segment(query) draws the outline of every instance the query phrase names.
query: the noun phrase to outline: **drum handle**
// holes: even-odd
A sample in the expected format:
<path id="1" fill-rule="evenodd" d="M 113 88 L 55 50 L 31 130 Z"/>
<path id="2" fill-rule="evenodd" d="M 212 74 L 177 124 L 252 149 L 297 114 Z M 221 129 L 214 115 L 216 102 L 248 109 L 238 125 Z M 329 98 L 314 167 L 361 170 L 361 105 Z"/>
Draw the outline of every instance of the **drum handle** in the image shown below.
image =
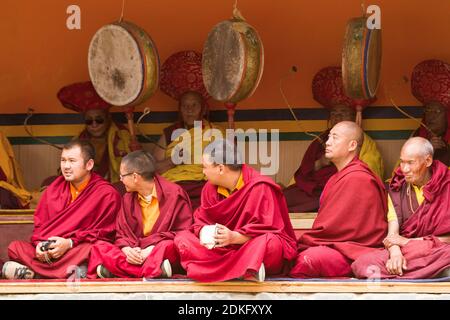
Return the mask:
<path id="1" fill-rule="evenodd" d="M 141 150 L 142 148 L 141 146 L 137 140 L 135 130 L 133 115 L 134 115 L 134 107 L 130 106 L 132 107 L 126 107 L 126 108 L 125 112 L 128 124 L 128 128 L 130 133 L 130 150 L 133 151 Z"/>
<path id="2" fill-rule="evenodd" d="M 228 127 L 229 129 L 233 129 L 235 128 L 234 117 L 236 105 L 236 103 L 228 102 L 226 102 L 225 105 L 226 109 L 227 107 L 228 121 Z"/>

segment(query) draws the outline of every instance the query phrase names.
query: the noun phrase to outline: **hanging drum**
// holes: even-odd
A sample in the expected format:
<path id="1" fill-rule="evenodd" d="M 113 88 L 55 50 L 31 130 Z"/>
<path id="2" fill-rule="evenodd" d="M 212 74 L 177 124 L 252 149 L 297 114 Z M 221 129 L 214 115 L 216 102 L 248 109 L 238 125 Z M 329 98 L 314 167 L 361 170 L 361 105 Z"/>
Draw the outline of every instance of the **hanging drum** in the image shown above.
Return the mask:
<path id="1" fill-rule="evenodd" d="M 202 62 L 202 72 L 205 86 L 210 96 L 219 101 L 225 102 L 229 112 L 229 126 L 233 127 L 233 116 L 236 103 L 252 95 L 256 89 L 262 76 L 264 61 L 264 54 L 262 42 L 256 30 L 243 19 L 239 18 L 235 15 L 232 19 L 221 22 L 214 27 L 210 32 L 204 46 Z"/>
<path id="2" fill-rule="evenodd" d="M 366 25 L 367 17 L 363 17 L 350 20 L 347 25 L 343 47 L 342 58 L 342 72 L 345 94 L 354 99 L 370 99 L 375 97 L 379 83 L 382 52 L 381 47 L 381 29 L 368 29 Z"/>
<path id="3" fill-rule="evenodd" d="M 104 26 L 98 30 L 91 41 L 89 48 L 88 61 L 89 72 L 91 80 L 98 94 L 106 101 L 112 105 L 117 106 L 134 106 L 140 104 L 152 96 L 158 87 L 159 73 L 159 57 L 155 44 L 143 29 L 129 22 L 118 22 Z"/>

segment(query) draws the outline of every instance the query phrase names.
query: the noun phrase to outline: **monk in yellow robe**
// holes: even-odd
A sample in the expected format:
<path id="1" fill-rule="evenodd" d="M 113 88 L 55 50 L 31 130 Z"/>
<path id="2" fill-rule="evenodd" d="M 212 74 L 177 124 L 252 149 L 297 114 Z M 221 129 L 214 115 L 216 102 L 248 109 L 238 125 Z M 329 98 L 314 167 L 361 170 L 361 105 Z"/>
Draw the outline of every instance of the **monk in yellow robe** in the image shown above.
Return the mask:
<path id="1" fill-rule="evenodd" d="M 208 107 L 207 100 L 209 96 L 203 83 L 202 72 L 202 59 L 201 54 L 195 51 L 189 50 L 175 53 L 168 58 L 162 65 L 160 87 L 163 92 L 178 102 L 179 120 L 171 126 L 165 128 L 153 152 L 156 162 L 156 171 L 166 179 L 183 187 L 190 197 L 193 209 L 197 208 L 200 204 L 201 191 L 206 181 L 202 169 L 201 157 L 203 150 L 211 141 L 210 135 L 203 137 L 205 133 L 212 133 L 212 129 L 221 129 L 208 121 Z M 174 158 L 184 158 L 180 161 L 174 164 Z M 201 128 L 202 135 L 198 134 Z M 195 125 L 195 121 L 200 121 Z"/>
<path id="2" fill-rule="evenodd" d="M 21 209 L 28 208 L 32 197 L 32 195 L 25 187 L 23 175 L 19 164 L 14 155 L 13 150 L 6 136 L 0 130 L 0 209 Z"/>

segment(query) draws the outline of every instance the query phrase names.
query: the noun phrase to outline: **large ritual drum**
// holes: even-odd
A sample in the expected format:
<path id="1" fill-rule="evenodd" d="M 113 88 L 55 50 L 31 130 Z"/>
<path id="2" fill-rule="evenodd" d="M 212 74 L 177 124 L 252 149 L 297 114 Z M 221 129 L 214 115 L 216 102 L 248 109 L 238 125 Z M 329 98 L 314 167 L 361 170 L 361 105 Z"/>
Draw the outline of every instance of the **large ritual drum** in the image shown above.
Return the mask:
<path id="1" fill-rule="evenodd" d="M 342 60 L 342 75 L 345 94 L 354 99 L 370 99 L 375 97 L 380 78 L 380 72 L 382 52 L 381 45 L 381 29 L 368 29 L 366 25 L 367 18 L 362 17 L 349 20 L 347 25 L 343 47 Z"/>
<path id="2" fill-rule="evenodd" d="M 117 106 L 132 106 L 140 104 L 153 95 L 158 86 L 160 62 L 158 53 L 155 44 L 147 33 L 139 27 L 129 22 L 118 22 L 103 26 L 97 31 L 90 43 L 88 58 L 88 63 L 90 78 L 98 94 L 106 101 L 112 105 Z"/>
<path id="3" fill-rule="evenodd" d="M 258 34 L 254 28 L 243 20 L 236 18 L 218 23 L 210 32 L 204 46 L 202 62 L 202 70 L 205 86 L 210 96 L 221 102 L 236 103 L 252 95 L 258 85 L 263 73 L 264 57 L 264 52 L 262 42 Z"/>

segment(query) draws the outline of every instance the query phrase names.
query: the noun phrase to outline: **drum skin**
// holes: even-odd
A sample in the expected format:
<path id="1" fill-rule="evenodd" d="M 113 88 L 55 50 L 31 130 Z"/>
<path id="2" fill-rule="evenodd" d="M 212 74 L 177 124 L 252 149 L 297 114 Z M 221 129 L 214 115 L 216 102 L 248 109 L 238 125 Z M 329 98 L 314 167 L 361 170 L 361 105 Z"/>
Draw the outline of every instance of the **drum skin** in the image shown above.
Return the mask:
<path id="1" fill-rule="evenodd" d="M 143 29 L 129 22 L 122 21 L 106 25 L 99 29 L 91 40 L 88 57 L 88 63 L 90 78 L 98 94 L 106 101 L 112 105 L 117 106 L 134 106 L 142 103 L 153 95 L 158 87 L 160 63 L 157 49 L 153 41 Z"/>
<path id="2" fill-rule="evenodd" d="M 382 53 L 381 46 L 381 30 L 377 29 L 370 30 L 366 26 L 366 17 L 351 19 L 347 24 L 343 47 L 342 58 L 342 75 L 345 94 L 354 99 L 370 99 L 375 97 L 379 85 Z"/>
<path id="3" fill-rule="evenodd" d="M 202 70 L 205 86 L 210 96 L 219 101 L 230 103 L 236 103 L 252 95 L 256 89 L 262 76 L 264 64 L 264 51 L 261 39 L 255 29 L 243 20 L 235 18 L 223 21 L 216 25 L 210 32 L 204 46 L 202 62 Z"/>

